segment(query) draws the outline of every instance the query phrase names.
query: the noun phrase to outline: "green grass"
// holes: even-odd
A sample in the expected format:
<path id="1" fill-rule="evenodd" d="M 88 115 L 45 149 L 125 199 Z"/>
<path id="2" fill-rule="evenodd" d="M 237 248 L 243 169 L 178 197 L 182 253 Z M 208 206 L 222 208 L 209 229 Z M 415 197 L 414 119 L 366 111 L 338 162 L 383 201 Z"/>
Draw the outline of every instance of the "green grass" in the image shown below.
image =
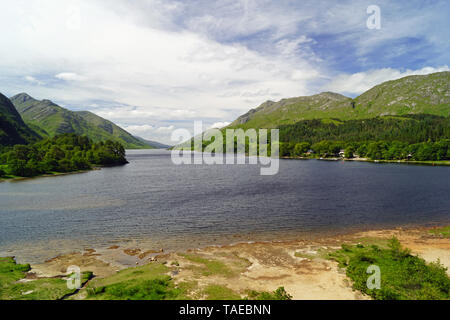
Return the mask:
<path id="1" fill-rule="evenodd" d="M 100 279 L 96 279 L 90 283 L 86 289 L 88 294 L 87 299 L 96 300 L 171 300 L 188 299 L 188 292 L 193 289 L 193 284 L 185 282 L 176 285 L 173 281 L 171 277 L 166 274 L 171 270 L 164 263 L 152 263 L 141 267 L 126 269 L 106 278 Z"/>
<path id="2" fill-rule="evenodd" d="M 11 257 L 7 257 L 5 258 L 0 258 L 0 285 L 2 286 L 8 283 L 20 280 L 20 279 L 24 278 L 26 272 L 31 270 L 30 264 L 16 264 L 15 260 Z"/>
<path id="3" fill-rule="evenodd" d="M 335 119 L 321 119 L 321 122 L 325 124 L 332 124 L 339 125 L 343 124 L 343 122 Z"/>
<path id="4" fill-rule="evenodd" d="M 186 281 L 177 283 L 167 274 L 172 270 L 176 269 L 175 264 L 169 268 L 165 263 L 153 263 L 140 267 L 125 269 L 105 278 L 93 278 L 92 272 L 83 272 L 82 277 L 82 284 L 86 286 L 80 291 L 79 295 L 75 296 L 78 290 L 67 288 L 67 280 L 59 278 L 45 278 L 22 282 L 30 268 L 28 264 L 16 264 L 13 258 L 0 258 L 0 300 L 52 300 L 82 298 L 90 300 L 187 300 L 204 298 L 208 300 L 242 300 L 241 295 L 225 286 L 212 284 L 200 290 L 197 281 Z M 208 276 L 213 275 L 229 275 L 233 273 L 221 262 L 207 259 L 194 255 L 186 255 L 186 259 L 204 266 L 200 270 Z M 271 293 L 267 292 L 249 291 L 247 299 L 258 300 L 288 300 L 292 298 L 282 287 Z"/>
<path id="5" fill-rule="evenodd" d="M 450 226 L 440 228 L 431 230 L 429 232 L 436 235 L 441 235 L 446 238 L 450 238 Z"/>
<path id="6" fill-rule="evenodd" d="M 74 293 L 78 290 L 68 288 L 66 280 L 58 278 L 42 278 L 25 282 L 17 282 L 20 280 L 24 279 L 28 271 L 30 271 L 30 265 L 26 264 L 16 264 L 13 258 L 0 258 L 0 300 L 55 300 L 62 299 Z M 92 277 L 92 272 L 82 272 L 81 283 L 84 284 Z"/>
<path id="7" fill-rule="evenodd" d="M 92 299 L 113 300 L 170 300 L 179 298 L 184 293 L 182 289 L 175 287 L 169 276 L 163 276 L 165 277 L 160 277 L 150 280 L 139 280 L 133 279 L 126 281 L 120 282 L 106 286 L 97 287 L 88 291 L 88 298 Z"/>
<path id="8" fill-rule="evenodd" d="M 203 265 L 197 269 L 205 276 L 217 275 L 221 275 L 226 277 L 230 277 L 234 275 L 234 272 L 227 266 L 222 262 L 217 260 L 207 259 L 198 255 L 186 254 L 181 255 L 188 260 L 197 264 Z"/>
<path id="9" fill-rule="evenodd" d="M 446 269 L 439 262 L 431 263 L 427 263 L 419 257 L 411 255 L 410 251 L 401 247 L 400 243 L 396 238 L 392 238 L 386 249 L 373 245 L 369 246 L 361 244 L 354 246 L 346 245 L 342 245 L 342 249 L 330 254 L 329 257 L 337 261 L 341 267 L 346 269 L 347 276 L 353 281 L 354 288 L 378 300 L 418 300 L 429 299 L 433 300 L 450 299 L 450 279 L 446 273 Z M 370 275 L 366 274 L 367 268 L 372 265 L 377 265 L 381 271 L 381 289 L 368 289 L 367 284 L 367 280 Z"/>
<path id="10" fill-rule="evenodd" d="M 236 293 L 232 290 L 224 286 L 216 285 L 209 285 L 203 290 L 203 294 L 206 296 L 206 300 L 240 300 L 242 299 L 240 295 Z"/>
<path id="11" fill-rule="evenodd" d="M 152 263 L 141 267 L 131 268 L 122 270 L 111 276 L 104 278 L 96 278 L 89 284 L 89 288 L 105 286 L 116 284 L 122 282 L 128 281 L 130 279 L 134 279 L 140 281 L 144 281 L 157 279 L 165 276 L 170 270 L 169 268 L 161 263 Z"/>

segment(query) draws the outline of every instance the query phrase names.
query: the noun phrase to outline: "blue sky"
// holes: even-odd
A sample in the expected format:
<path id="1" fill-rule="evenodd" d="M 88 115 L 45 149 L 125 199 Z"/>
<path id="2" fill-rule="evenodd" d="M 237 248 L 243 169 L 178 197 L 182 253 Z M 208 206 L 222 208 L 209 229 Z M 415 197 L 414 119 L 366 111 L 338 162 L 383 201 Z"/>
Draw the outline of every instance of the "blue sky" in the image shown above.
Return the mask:
<path id="1" fill-rule="evenodd" d="M 409 75 L 449 70 L 450 0 L 408 1 L 260 1 L 252 0 L 230 1 L 178 1 L 144 0 L 138 1 L 112 0 L 108 1 L 94 0 L 65 1 L 49 0 L 4 1 L 0 15 L 2 42 L 0 49 L 0 92 L 9 96 L 24 91 L 39 99 L 49 99 L 72 110 L 89 110 L 121 125 L 131 132 L 146 138 L 170 142 L 170 133 L 177 128 L 191 128 L 194 120 L 203 120 L 205 127 L 223 125 L 265 101 L 329 91 L 355 96 L 381 82 Z M 381 10 L 381 29 L 367 29 L 367 7 L 377 5 Z"/>

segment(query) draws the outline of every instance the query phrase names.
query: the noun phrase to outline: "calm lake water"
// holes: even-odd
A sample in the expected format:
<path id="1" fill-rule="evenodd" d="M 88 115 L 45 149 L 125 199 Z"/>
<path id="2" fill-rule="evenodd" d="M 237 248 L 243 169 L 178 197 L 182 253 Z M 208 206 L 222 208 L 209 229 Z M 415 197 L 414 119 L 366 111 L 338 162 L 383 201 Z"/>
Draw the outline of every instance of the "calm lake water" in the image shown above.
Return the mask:
<path id="1" fill-rule="evenodd" d="M 155 248 L 178 249 L 251 240 L 274 240 L 292 237 L 316 237 L 364 229 L 417 225 L 430 225 L 450 222 L 450 167 L 440 167 L 352 162 L 280 160 L 280 174 L 273 176 L 261 176 L 259 166 L 251 165 L 173 165 L 168 151 L 146 151 L 128 151 L 129 165 L 70 175 L 0 183 L 0 255 L 15 255 L 20 260 L 38 262 L 56 255 L 86 248 L 99 248 L 126 242 Z"/>

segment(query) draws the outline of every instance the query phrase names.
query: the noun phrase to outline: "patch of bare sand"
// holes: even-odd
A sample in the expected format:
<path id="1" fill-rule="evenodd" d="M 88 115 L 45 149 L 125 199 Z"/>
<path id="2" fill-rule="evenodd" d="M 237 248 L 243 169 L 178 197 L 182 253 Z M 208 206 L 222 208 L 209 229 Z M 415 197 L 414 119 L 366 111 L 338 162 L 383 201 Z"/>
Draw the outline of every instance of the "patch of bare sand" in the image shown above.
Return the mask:
<path id="1" fill-rule="evenodd" d="M 35 273 L 39 277 L 53 277 L 61 275 L 66 275 L 67 269 L 71 266 L 79 266 L 82 272 L 87 271 L 93 272 L 95 276 L 104 277 L 114 274 L 118 269 L 111 266 L 111 265 L 100 260 L 98 254 L 94 254 L 90 249 L 87 253 L 83 253 L 77 252 L 70 254 L 56 257 L 47 261 L 42 264 L 32 265 L 31 273 Z"/>
<path id="2" fill-rule="evenodd" d="M 213 257 L 220 257 L 228 265 L 236 264 L 234 260 L 238 258 L 248 261 L 249 265 L 231 278 L 225 278 L 218 276 L 213 277 L 197 278 L 199 285 L 218 284 L 223 285 L 243 295 L 250 290 L 272 292 L 282 286 L 297 300 L 310 299 L 333 300 L 365 299 L 360 293 L 353 291 L 343 271 L 339 270 L 337 263 L 319 257 L 312 259 L 295 258 L 294 253 L 305 246 L 305 242 L 290 243 L 265 243 L 243 244 L 218 248 L 210 248 L 203 250 L 198 250 L 197 253 L 202 254 L 207 253 Z M 183 279 L 183 272 L 178 275 Z"/>
<path id="3" fill-rule="evenodd" d="M 395 236 L 406 246 L 429 262 L 439 259 L 445 266 L 450 267 L 450 240 L 431 235 L 427 229 L 418 228 L 414 229 L 402 229 L 369 231 L 325 238 L 313 241 L 305 240 L 282 242 L 244 243 L 220 247 L 211 247 L 188 251 L 187 254 L 222 262 L 226 269 L 213 273 L 205 272 L 205 265 L 183 254 L 177 253 L 165 253 L 157 256 L 157 261 L 165 261 L 171 269 L 170 274 L 177 283 L 186 282 L 196 282 L 196 289 L 191 298 L 201 299 L 203 289 L 212 284 L 225 286 L 244 297 L 252 290 L 271 292 L 282 286 L 297 300 L 308 299 L 318 300 L 335 299 L 339 300 L 368 299 L 368 297 L 353 289 L 343 270 L 339 268 L 336 262 L 325 259 L 325 253 L 340 248 L 342 243 L 377 242 L 382 243 Z M 83 253 L 76 253 L 55 258 L 42 265 L 34 266 L 32 271 L 39 276 L 52 276 L 64 274 L 69 265 L 79 265 L 83 271 L 92 271 L 96 277 L 106 277 L 125 267 L 144 264 L 150 261 L 145 255 L 140 260 L 138 256 L 130 256 L 118 248 L 101 251 L 87 250 Z M 140 253 L 147 253 L 153 256 L 154 252 L 141 249 Z"/>

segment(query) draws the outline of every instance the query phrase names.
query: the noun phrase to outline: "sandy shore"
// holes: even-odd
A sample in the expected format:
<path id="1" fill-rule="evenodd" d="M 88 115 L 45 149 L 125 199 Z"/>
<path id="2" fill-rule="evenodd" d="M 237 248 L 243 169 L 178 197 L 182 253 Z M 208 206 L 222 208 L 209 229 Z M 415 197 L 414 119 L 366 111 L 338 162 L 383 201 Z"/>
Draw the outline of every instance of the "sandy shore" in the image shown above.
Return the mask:
<path id="1" fill-rule="evenodd" d="M 314 241 L 302 240 L 279 242 L 240 243 L 233 245 L 210 247 L 182 252 L 164 253 L 162 249 L 145 251 L 139 248 L 128 248 L 116 246 L 98 251 L 91 249 L 57 257 L 39 265 L 32 265 L 32 271 L 39 276 L 55 276 L 64 274 L 68 266 L 77 265 L 84 271 L 92 271 L 98 277 L 107 277 L 131 265 L 144 265 L 156 261 L 178 266 L 177 271 L 171 274 L 175 282 L 195 281 L 200 289 L 212 284 L 225 286 L 236 292 L 243 293 L 247 290 L 272 291 L 283 285 L 294 299 L 369 299 L 359 292 L 353 290 L 344 270 L 340 269 L 336 262 L 325 259 L 324 254 L 340 248 L 343 243 L 380 243 L 395 235 L 403 244 L 430 263 L 439 259 L 443 265 L 450 269 L 450 239 L 431 234 L 427 228 L 401 229 L 368 231 L 339 236 L 333 236 Z M 196 263 L 191 256 L 222 262 L 233 273 L 226 277 L 219 275 L 206 275 L 196 271 Z"/>

